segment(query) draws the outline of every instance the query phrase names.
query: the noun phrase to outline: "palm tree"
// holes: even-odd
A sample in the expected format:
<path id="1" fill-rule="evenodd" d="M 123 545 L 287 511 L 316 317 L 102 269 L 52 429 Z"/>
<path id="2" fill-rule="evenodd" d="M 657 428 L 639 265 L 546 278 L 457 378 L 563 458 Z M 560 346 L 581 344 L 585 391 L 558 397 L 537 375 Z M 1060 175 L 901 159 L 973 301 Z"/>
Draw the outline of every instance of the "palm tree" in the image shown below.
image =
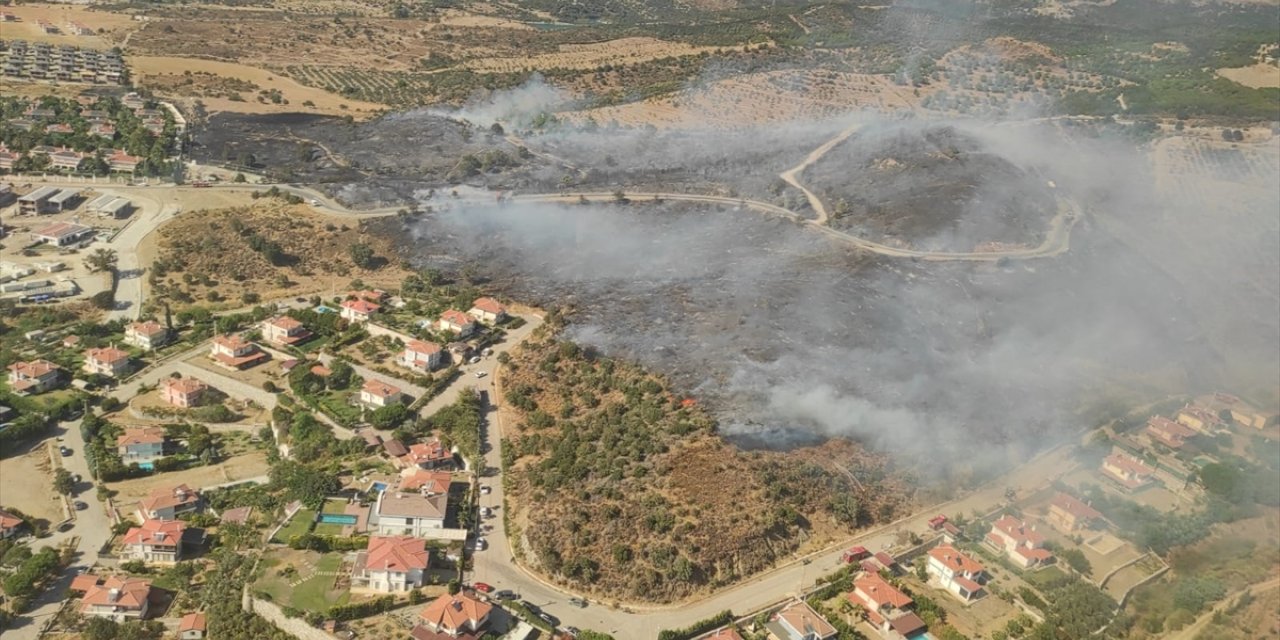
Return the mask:
<path id="1" fill-rule="evenodd" d="M 85 263 L 89 268 L 91 272 L 115 270 L 118 261 L 118 256 L 116 251 L 112 249 L 98 248 L 85 258 Z"/>

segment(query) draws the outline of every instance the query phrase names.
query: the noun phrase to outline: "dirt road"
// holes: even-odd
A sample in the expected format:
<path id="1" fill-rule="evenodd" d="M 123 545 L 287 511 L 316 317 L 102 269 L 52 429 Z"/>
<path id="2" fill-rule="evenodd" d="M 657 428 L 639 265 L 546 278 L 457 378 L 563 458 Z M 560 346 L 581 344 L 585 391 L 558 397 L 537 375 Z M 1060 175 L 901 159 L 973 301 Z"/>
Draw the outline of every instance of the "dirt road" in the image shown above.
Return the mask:
<path id="1" fill-rule="evenodd" d="M 862 127 L 860 122 L 852 125 L 843 130 L 830 140 L 812 151 L 800 164 L 780 174 L 780 178 L 806 195 L 807 200 L 818 215 L 815 225 L 827 226 L 829 218 L 825 205 L 819 197 L 800 182 L 800 177 L 807 168 L 815 163 L 833 148 L 846 140 Z"/>

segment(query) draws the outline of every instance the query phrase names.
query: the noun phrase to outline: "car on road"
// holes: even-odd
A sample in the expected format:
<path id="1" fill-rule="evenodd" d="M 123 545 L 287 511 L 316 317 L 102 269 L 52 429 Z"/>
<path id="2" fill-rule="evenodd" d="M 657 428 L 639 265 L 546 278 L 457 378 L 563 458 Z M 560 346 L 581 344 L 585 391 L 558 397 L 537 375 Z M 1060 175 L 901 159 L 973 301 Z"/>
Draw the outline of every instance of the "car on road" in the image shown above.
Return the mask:
<path id="1" fill-rule="evenodd" d="M 576 627 L 570 626 L 561 627 L 561 631 L 570 635 L 576 638 L 582 631 Z"/>
<path id="2" fill-rule="evenodd" d="M 496 591 L 493 595 L 495 599 L 506 601 L 507 600 L 514 600 L 519 598 L 519 595 L 512 591 L 503 589 L 503 590 Z"/>
<path id="3" fill-rule="evenodd" d="M 63 446 L 60 449 L 60 453 L 62 457 L 70 457 L 72 454 L 72 450 L 67 447 Z"/>
<path id="4" fill-rule="evenodd" d="M 487 518 L 492 517 L 493 513 L 491 508 L 487 507 L 480 507 L 480 513 L 482 517 Z"/>
<path id="5" fill-rule="evenodd" d="M 470 358 L 468 362 L 471 364 L 478 364 L 481 360 L 482 359 L 478 356 L 472 356 L 474 357 Z"/>
<path id="6" fill-rule="evenodd" d="M 491 487 L 487 485 L 483 485 L 480 489 L 481 494 L 487 495 L 491 493 L 492 489 Z"/>
<path id="7" fill-rule="evenodd" d="M 486 549 L 488 545 L 487 540 L 483 537 L 478 537 L 476 541 L 476 551 L 482 551 Z"/>
<path id="8" fill-rule="evenodd" d="M 589 605 L 586 599 L 575 597 L 571 597 L 568 601 L 570 605 L 580 608 L 585 608 Z"/>
<path id="9" fill-rule="evenodd" d="M 73 504 L 76 510 L 85 510 L 88 508 L 88 504 L 82 501 L 77 501 Z"/>
<path id="10" fill-rule="evenodd" d="M 488 374 L 484 371 L 478 371 L 474 374 L 476 378 L 482 378 L 486 376 Z"/>
<path id="11" fill-rule="evenodd" d="M 557 617 L 544 611 L 540 611 L 535 615 L 543 621 L 554 628 L 558 626 L 560 621 Z"/>
<path id="12" fill-rule="evenodd" d="M 473 584 L 473 588 L 477 591 L 484 593 L 490 593 L 494 591 L 494 588 L 490 585 L 486 583 L 482 582 L 477 582 Z"/>

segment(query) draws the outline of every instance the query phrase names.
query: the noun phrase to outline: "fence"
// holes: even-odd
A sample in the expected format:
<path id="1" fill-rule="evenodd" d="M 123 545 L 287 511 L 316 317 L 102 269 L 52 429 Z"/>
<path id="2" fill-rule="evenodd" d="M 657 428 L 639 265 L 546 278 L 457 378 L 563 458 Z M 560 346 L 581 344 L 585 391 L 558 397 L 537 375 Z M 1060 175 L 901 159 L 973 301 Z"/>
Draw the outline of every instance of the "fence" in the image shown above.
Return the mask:
<path id="1" fill-rule="evenodd" d="M 246 592 L 242 600 L 242 608 L 246 611 L 257 614 L 283 631 L 301 640 L 335 640 L 333 636 L 322 630 L 311 626 L 304 620 L 300 618 L 291 618 L 285 615 L 281 607 L 274 603 L 251 596 Z"/>

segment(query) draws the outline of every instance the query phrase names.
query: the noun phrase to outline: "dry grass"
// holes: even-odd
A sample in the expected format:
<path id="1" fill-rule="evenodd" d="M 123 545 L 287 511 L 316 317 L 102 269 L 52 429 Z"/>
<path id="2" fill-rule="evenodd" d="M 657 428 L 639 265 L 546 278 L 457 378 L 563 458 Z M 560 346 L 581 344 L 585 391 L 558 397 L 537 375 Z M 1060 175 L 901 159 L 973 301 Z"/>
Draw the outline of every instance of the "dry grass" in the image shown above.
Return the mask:
<path id="1" fill-rule="evenodd" d="M 360 278 L 370 286 L 391 286 L 400 282 L 406 273 L 391 263 L 373 271 L 357 268 L 349 256 L 349 246 L 363 242 L 373 247 L 377 256 L 392 256 L 392 248 L 386 239 L 364 232 L 357 221 L 333 218 L 316 213 L 304 205 L 286 205 L 277 200 L 260 199 L 249 206 L 208 211 L 196 216 L 180 216 L 162 226 L 156 233 L 157 258 L 170 267 L 158 284 L 166 290 L 184 292 L 196 300 L 204 300 L 213 289 L 225 300 L 238 301 L 245 292 L 256 292 L 264 300 L 328 291 L 334 288 L 344 292 L 351 279 Z M 292 263 L 287 266 L 275 266 L 249 246 L 248 237 L 257 234 L 279 245 Z"/>
<path id="2" fill-rule="evenodd" d="M 155 89 L 159 93 L 181 98 L 193 96 L 193 87 L 181 85 L 187 71 L 200 75 L 192 78 L 201 80 L 201 87 L 214 87 L 219 78 L 226 79 L 218 88 L 220 92 L 228 90 L 228 85 L 251 85 L 261 90 L 278 90 L 286 102 L 279 104 L 258 101 L 256 92 L 236 92 L 244 98 L 244 102 L 204 95 L 200 98 L 210 111 L 226 111 L 248 113 L 263 113 L 306 112 L 335 115 L 368 116 L 382 109 L 382 105 L 350 99 L 318 88 L 305 86 L 291 79 L 263 69 L 238 63 L 165 56 L 135 56 L 128 59 L 137 84 Z"/>
<path id="3" fill-rule="evenodd" d="M 3 34 L 6 39 L 19 39 L 37 42 L 46 42 L 92 48 L 111 48 L 121 41 L 127 31 L 138 28 L 142 23 L 134 21 L 130 16 L 91 10 L 85 7 L 62 4 L 51 5 L 41 4 L 18 4 L 5 7 L 6 11 L 17 16 L 20 21 L 3 23 Z M 100 32 L 90 36 L 72 35 L 67 28 L 70 22 L 76 22 Z M 61 30 L 59 35 L 46 35 L 39 25 L 41 20 L 53 23 Z"/>
<path id="4" fill-rule="evenodd" d="M 608 64 L 617 65 L 635 64 L 662 58 L 695 55 L 705 52 L 710 53 L 716 51 L 716 47 L 699 47 L 683 43 L 666 41 L 649 37 L 632 37 L 602 42 L 581 44 L 560 44 L 556 52 L 531 56 L 485 57 L 467 61 L 462 66 L 478 72 L 516 72 L 529 69 L 549 69 L 553 68 L 589 70 Z"/>
<path id="5" fill-rule="evenodd" d="M 1217 69 L 1217 74 L 1242 85 L 1252 88 L 1280 88 L 1280 68 L 1272 63 L 1259 63 L 1245 67 Z"/>
<path id="6" fill-rule="evenodd" d="M 181 484 L 186 484 L 194 489 L 198 489 L 267 474 L 269 467 L 264 453 L 256 451 L 243 455 L 235 456 L 215 465 L 197 467 L 181 471 L 161 473 L 146 477 L 126 480 L 109 484 L 109 488 L 118 492 L 114 499 L 118 507 L 123 511 L 131 511 L 137 501 L 159 488 L 168 488 Z"/>

